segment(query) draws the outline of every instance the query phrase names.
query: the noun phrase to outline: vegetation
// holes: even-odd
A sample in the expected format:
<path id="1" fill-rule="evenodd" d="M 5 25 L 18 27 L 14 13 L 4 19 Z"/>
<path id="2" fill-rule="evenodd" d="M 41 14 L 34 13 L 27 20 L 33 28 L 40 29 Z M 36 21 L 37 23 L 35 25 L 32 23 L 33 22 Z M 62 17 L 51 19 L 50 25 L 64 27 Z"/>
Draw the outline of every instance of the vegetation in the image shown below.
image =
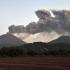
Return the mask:
<path id="1" fill-rule="evenodd" d="M 38 42 L 40 43 L 35 43 L 31 44 L 33 43 L 22 45 L 24 46 L 12 47 L 2 47 L 0 50 L 0 56 L 3 57 L 8 57 L 21 56 L 33 56 L 40 55 L 38 56 L 43 55 L 45 56 L 46 55 L 59 56 L 70 56 L 70 51 L 69 47 L 70 45 L 60 44 L 49 44 Z"/>

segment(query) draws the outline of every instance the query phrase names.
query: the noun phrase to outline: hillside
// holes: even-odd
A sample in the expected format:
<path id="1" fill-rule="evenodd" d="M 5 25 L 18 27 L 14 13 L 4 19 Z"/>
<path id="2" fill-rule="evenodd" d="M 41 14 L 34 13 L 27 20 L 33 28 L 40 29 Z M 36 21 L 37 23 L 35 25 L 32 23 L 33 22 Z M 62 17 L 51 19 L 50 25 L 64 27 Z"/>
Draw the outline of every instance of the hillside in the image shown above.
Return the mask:
<path id="1" fill-rule="evenodd" d="M 26 42 L 24 42 L 15 36 L 9 33 L 8 33 L 6 34 L 5 34 L 1 36 L 0 37 L 0 46 L 18 46 L 24 44 Z"/>
<path id="2" fill-rule="evenodd" d="M 70 36 L 60 36 L 60 37 L 50 42 L 51 43 L 61 43 L 66 44 L 70 44 Z"/>

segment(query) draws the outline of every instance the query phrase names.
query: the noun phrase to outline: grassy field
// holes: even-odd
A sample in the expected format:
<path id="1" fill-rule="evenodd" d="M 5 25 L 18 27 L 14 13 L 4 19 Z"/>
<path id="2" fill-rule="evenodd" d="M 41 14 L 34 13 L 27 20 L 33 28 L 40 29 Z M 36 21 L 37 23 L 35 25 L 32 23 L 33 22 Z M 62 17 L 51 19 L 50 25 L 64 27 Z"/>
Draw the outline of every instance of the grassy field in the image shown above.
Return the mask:
<path id="1" fill-rule="evenodd" d="M 53 57 L 49 56 L 47 57 L 43 56 L 45 57 L 41 57 L 35 56 L 37 57 L 20 57 L 6 58 L 0 58 L 0 70 L 70 70 L 70 57 Z"/>

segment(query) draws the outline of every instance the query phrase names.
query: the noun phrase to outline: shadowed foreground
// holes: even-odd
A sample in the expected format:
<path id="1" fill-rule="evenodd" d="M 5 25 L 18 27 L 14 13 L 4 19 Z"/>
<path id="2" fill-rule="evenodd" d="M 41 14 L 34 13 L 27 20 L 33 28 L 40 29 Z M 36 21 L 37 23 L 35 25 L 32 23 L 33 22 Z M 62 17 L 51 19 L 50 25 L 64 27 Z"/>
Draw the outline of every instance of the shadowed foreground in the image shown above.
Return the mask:
<path id="1" fill-rule="evenodd" d="M 46 56 L 42 57 L 39 57 L 35 56 L 37 57 L 33 56 L 35 57 L 20 57 L 6 58 L 0 58 L 0 70 L 70 70 L 70 57 L 49 57 L 51 56 L 45 57 Z"/>

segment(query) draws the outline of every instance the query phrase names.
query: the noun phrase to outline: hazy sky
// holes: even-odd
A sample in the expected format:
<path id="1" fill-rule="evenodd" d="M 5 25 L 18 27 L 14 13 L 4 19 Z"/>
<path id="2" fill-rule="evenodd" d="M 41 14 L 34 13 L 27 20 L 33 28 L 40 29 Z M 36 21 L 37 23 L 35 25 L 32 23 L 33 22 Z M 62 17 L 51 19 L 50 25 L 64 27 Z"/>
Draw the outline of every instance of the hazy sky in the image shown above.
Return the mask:
<path id="1" fill-rule="evenodd" d="M 28 23 L 33 21 L 37 21 L 37 18 L 34 12 L 39 9 L 42 8 L 46 8 L 61 9 L 69 9 L 70 7 L 70 0 L 0 0 L 0 35 L 7 32 L 8 30 L 8 26 L 13 24 L 16 25 L 24 25 L 28 24 Z"/>

